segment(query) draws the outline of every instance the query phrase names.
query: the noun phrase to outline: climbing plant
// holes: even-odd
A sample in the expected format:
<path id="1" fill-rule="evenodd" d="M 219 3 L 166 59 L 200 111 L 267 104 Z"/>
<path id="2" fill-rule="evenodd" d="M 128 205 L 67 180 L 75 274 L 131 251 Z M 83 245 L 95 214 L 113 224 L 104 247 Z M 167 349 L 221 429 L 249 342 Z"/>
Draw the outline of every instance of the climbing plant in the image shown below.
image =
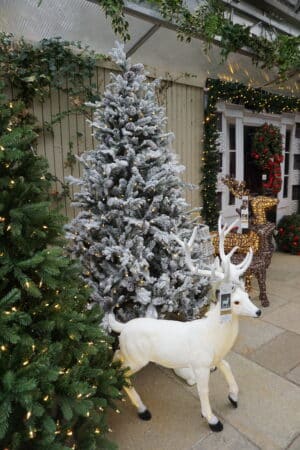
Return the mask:
<path id="1" fill-rule="evenodd" d="M 99 100 L 95 85 L 91 81 L 94 72 L 97 59 L 105 57 L 101 55 L 96 55 L 87 47 L 83 47 L 80 42 L 62 40 L 61 38 L 44 39 L 37 43 L 33 44 L 22 39 L 15 39 L 13 34 L 0 33 L 0 79 L 4 81 L 6 88 L 12 91 L 12 100 L 21 100 L 27 108 L 31 109 L 33 102 L 36 98 L 43 102 L 49 97 L 52 88 L 67 93 L 70 101 L 69 107 L 52 118 L 51 122 L 45 121 L 40 124 L 32 115 L 26 115 L 31 122 L 35 121 L 34 130 L 39 134 L 43 132 L 52 132 L 52 125 L 70 114 L 80 113 L 90 118 L 91 112 L 84 102 Z M 54 181 L 60 181 L 62 197 L 68 195 L 68 186 L 63 180 L 59 180 L 53 176 Z M 75 160 L 70 142 L 70 150 L 66 164 L 74 164 Z"/>
<path id="2" fill-rule="evenodd" d="M 206 0 L 192 11 L 188 7 L 184 0 L 145 0 L 159 12 L 164 19 L 176 25 L 179 39 L 189 41 L 195 36 L 203 37 L 207 48 L 216 40 L 221 48 L 221 54 L 224 59 L 231 53 L 246 47 L 251 51 L 253 62 L 269 69 L 277 65 L 280 77 L 284 78 L 290 73 L 300 70 L 300 36 L 291 36 L 280 34 L 270 39 L 263 35 L 257 36 L 251 32 L 251 27 L 232 22 L 228 9 L 220 0 Z M 124 14 L 124 0 L 96 0 L 111 21 L 114 32 L 126 41 L 130 39 L 129 26 Z M 269 31 L 274 35 L 274 29 Z"/>

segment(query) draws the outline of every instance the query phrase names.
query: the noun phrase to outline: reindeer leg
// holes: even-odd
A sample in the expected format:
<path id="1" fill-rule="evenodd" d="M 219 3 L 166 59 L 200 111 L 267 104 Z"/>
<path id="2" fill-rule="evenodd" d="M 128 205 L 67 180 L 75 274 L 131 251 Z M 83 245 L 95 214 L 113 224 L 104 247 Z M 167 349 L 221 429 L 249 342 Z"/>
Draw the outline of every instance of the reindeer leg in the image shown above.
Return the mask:
<path id="1" fill-rule="evenodd" d="M 229 387 L 229 393 L 228 398 L 233 406 L 237 409 L 238 403 L 238 394 L 239 390 L 238 386 L 234 377 L 230 366 L 228 362 L 224 360 L 221 360 L 218 366 L 219 367 L 227 382 Z"/>
<path id="2" fill-rule="evenodd" d="M 123 387 L 128 396 L 132 404 L 136 407 L 138 412 L 138 416 L 143 420 L 150 420 L 152 416 L 150 412 L 144 404 L 141 399 L 139 395 L 135 389 L 132 385 L 130 379 L 127 379 L 128 385 Z M 126 371 L 126 376 L 130 377 L 132 375 L 142 369 L 147 363 L 143 362 L 139 364 L 135 362 L 130 362 L 126 360 L 120 350 L 116 350 L 114 357 L 114 361 L 118 360 L 122 362 L 122 366 Z"/>
<path id="3" fill-rule="evenodd" d="M 210 368 L 209 367 L 205 368 L 193 368 L 197 382 L 197 387 L 199 395 L 201 406 L 202 416 L 205 417 L 208 422 L 209 426 L 211 430 L 217 432 L 222 431 L 223 427 L 222 423 L 219 420 L 212 412 L 209 400 L 209 384 Z"/>
<path id="4" fill-rule="evenodd" d="M 256 272 L 256 276 L 258 281 L 260 293 L 259 296 L 262 306 L 267 307 L 269 306 L 269 301 L 267 296 L 266 287 L 266 266 L 259 271 Z"/>

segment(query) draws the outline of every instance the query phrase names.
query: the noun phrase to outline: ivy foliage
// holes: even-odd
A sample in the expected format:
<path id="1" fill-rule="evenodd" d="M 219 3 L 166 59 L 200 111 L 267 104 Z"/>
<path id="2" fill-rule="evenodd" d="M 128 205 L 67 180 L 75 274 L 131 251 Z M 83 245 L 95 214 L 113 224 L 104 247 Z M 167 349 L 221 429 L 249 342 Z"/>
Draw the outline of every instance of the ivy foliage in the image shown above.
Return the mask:
<path id="1" fill-rule="evenodd" d="M 285 112 L 295 112 L 300 110 L 300 98 L 294 97 L 289 97 L 277 94 L 270 93 L 261 89 L 250 88 L 240 83 L 225 82 L 217 79 L 208 79 L 206 86 L 207 105 L 205 111 L 204 134 L 203 169 L 203 175 L 201 183 L 203 200 L 202 216 L 211 229 L 216 229 L 218 212 L 216 189 L 219 166 L 219 157 L 217 119 L 217 109 L 216 105 L 218 101 L 225 101 L 234 104 L 242 105 L 247 109 L 257 112 L 264 112 L 278 114 Z"/>
<path id="2" fill-rule="evenodd" d="M 82 45 L 79 41 L 68 41 L 57 38 L 45 39 L 33 44 L 22 39 L 15 39 L 13 34 L 2 33 L 0 35 L 0 78 L 4 83 L 6 89 L 12 92 L 12 101 L 22 101 L 29 110 L 32 106 L 34 100 L 39 99 L 42 103 L 48 98 L 52 89 L 67 93 L 70 102 L 68 108 L 52 118 L 51 122 L 45 122 L 40 123 L 30 114 L 26 114 L 26 119 L 34 127 L 34 131 L 39 134 L 43 132 L 53 132 L 52 125 L 68 115 L 79 113 L 91 119 L 90 109 L 85 104 L 86 100 L 93 102 L 100 99 L 95 86 L 91 81 L 94 74 L 97 60 L 105 57 L 101 55 L 97 55 L 87 47 Z M 53 176 L 53 181 L 57 181 L 61 186 L 61 193 L 55 196 L 56 201 L 69 195 L 69 188 L 67 183 Z M 67 164 L 75 164 L 75 158 L 70 148 Z"/>
<path id="3" fill-rule="evenodd" d="M 0 33 L 0 72 L 1 78 L 5 80 L 7 85 L 10 83 L 16 92 L 15 99 L 20 99 L 29 107 L 32 103 L 34 98 L 38 98 L 43 101 L 48 97 L 51 88 L 55 88 L 69 93 L 72 98 L 79 97 L 83 100 L 98 100 L 95 97 L 95 85 L 91 85 L 89 82 L 93 75 L 95 67 L 96 58 L 94 52 L 88 49 L 88 47 L 83 47 L 79 41 L 65 41 L 60 38 L 44 39 L 34 45 L 26 41 L 22 38 L 18 40 L 14 39 L 13 34 Z M 67 77 L 68 82 L 68 86 L 65 86 Z"/>
<path id="4" fill-rule="evenodd" d="M 184 0 L 146 0 L 151 6 L 158 10 L 164 19 L 177 25 L 179 39 L 189 41 L 195 36 L 200 36 L 205 40 L 207 49 L 217 39 L 221 48 L 221 55 L 225 60 L 230 53 L 246 47 L 253 53 L 253 62 L 269 69 L 277 66 L 281 77 L 285 77 L 291 72 L 300 70 L 300 36 L 290 36 L 279 34 L 271 41 L 264 36 L 257 36 L 251 32 L 251 27 L 231 22 L 228 8 L 219 0 L 206 0 L 193 10 L 190 10 Z M 124 14 L 124 0 L 98 0 L 99 4 L 111 21 L 114 32 L 126 41 L 130 39 L 128 22 Z"/>

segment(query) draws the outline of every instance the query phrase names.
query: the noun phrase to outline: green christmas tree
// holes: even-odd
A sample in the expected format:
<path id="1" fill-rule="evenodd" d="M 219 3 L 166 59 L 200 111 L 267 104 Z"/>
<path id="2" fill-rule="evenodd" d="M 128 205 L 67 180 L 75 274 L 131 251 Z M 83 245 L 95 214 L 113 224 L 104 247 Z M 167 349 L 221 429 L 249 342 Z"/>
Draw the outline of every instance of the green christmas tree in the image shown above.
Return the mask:
<path id="1" fill-rule="evenodd" d="M 113 400 L 120 397 L 120 390 L 124 381 L 122 372 L 112 364 L 111 340 L 99 327 L 101 312 L 98 307 L 86 310 L 90 293 L 88 287 L 81 282 L 79 266 L 63 254 L 63 242 L 62 217 L 50 207 L 48 191 L 51 183 L 46 161 L 34 153 L 33 146 L 37 136 L 23 104 L 5 102 L 0 85 L 0 104 L 0 448 L 12 450 L 53 450 L 74 449 L 85 450 L 114 448 L 113 444 L 106 440 L 105 435 L 108 428 L 105 415 L 108 406 L 113 406 Z"/>

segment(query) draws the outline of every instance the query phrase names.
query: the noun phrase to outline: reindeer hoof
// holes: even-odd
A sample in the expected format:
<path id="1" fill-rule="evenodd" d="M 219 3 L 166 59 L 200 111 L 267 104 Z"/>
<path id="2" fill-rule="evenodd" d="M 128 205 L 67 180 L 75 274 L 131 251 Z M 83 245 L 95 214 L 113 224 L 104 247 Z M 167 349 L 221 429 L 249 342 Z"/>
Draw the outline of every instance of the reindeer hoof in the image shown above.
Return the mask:
<path id="1" fill-rule="evenodd" d="M 229 394 L 228 398 L 233 407 L 236 408 L 238 407 L 238 402 L 232 399 L 230 395 Z"/>
<path id="2" fill-rule="evenodd" d="M 215 424 L 209 424 L 210 429 L 214 432 L 219 432 L 223 430 L 223 424 L 219 421 Z"/>
<path id="3" fill-rule="evenodd" d="M 138 415 L 142 420 L 149 421 L 152 417 L 152 416 L 149 410 L 147 408 L 145 411 L 141 412 L 138 413 Z"/>

